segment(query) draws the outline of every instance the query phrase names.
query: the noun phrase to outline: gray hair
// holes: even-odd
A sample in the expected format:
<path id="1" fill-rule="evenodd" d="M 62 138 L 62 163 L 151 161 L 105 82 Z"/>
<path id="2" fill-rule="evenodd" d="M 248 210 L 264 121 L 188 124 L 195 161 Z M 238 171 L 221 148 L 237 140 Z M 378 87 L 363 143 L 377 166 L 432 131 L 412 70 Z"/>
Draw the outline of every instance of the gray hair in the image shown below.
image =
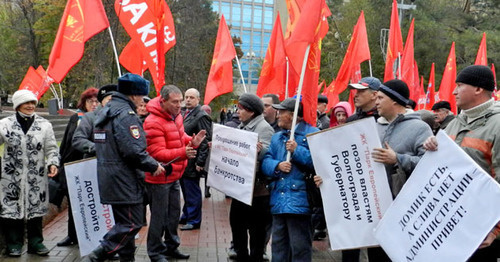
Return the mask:
<path id="1" fill-rule="evenodd" d="M 172 94 L 182 94 L 181 90 L 176 86 L 174 85 L 167 85 L 163 86 L 160 92 L 161 96 L 164 100 L 168 100 L 171 93 Z"/>
<path id="2" fill-rule="evenodd" d="M 200 98 L 200 93 L 197 89 L 193 88 L 189 88 L 191 89 L 186 90 L 186 92 L 191 91 L 195 91 L 195 94 L 197 98 Z"/>

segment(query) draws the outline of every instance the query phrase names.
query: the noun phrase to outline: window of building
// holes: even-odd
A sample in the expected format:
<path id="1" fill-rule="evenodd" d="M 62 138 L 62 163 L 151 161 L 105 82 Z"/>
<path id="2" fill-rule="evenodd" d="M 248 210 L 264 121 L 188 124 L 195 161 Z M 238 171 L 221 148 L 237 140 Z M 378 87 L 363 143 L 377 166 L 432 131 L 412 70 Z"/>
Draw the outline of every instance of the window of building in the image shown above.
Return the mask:
<path id="1" fill-rule="evenodd" d="M 254 6 L 253 15 L 253 28 L 260 29 L 262 28 L 262 11 L 263 11 L 261 6 Z"/>
<path id="2" fill-rule="evenodd" d="M 265 7 L 264 10 L 264 29 L 268 30 L 272 30 L 273 24 L 273 8 L 271 7 Z"/>
<path id="3" fill-rule="evenodd" d="M 243 7 L 243 22 L 242 26 L 244 27 L 248 27 L 248 28 L 252 27 L 252 23 L 251 25 L 252 19 L 252 6 L 250 5 L 245 4 Z"/>
<path id="4" fill-rule="evenodd" d="M 231 19 L 232 23 L 233 26 L 240 27 L 241 25 L 241 4 L 237 3 L 233 3 L 232 11 L 232 15 Z"/>

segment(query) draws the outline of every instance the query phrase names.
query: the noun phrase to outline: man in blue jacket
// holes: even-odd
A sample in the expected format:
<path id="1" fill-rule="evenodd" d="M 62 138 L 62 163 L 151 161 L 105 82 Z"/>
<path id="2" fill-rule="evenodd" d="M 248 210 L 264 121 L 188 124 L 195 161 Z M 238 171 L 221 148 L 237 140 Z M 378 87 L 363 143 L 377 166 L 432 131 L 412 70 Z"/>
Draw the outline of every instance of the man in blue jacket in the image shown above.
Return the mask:
<path id="1" fill-rule="evenodd" d="M 320 131 L 302 120 L 303 111 L 301 104 L 298 110 L 298 116 L 294 137 L 290 140 L 290 130 L 292 126 L 293 114 L 295 107 L 295 99 L 291 98 L 285 100 L 280 104 L 272 106 L 279 111 L 278 118 L 278 124 L 283 130 L 273 135 L 271 143 L 262 163 L 262 172 L 272 180 L 269 186 L 271 193 L 271 212 L 273 216 L 272 233 L 272 258 L 276 261 L 312 261 L 312 237 L 311 208 L 308 202 L 305 179 L 305 175 L 313 170 L 313 163 L 306 138 L 307 134 Z M 289 161 L 285 160 L 288 152 L 292 153 Z"/>

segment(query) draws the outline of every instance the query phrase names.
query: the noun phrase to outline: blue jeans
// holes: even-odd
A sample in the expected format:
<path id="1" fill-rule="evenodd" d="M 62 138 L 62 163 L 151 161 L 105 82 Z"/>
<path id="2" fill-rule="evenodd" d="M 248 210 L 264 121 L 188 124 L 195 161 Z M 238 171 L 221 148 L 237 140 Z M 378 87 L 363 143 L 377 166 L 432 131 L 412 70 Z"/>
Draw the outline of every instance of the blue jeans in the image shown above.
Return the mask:
<path id="1" fill-rule="evenodd" d="M 191 224 L 197 226 L 201 225 L 202 215 L 202 198 L 200 184 L 200 177 L 195 178 L 185 177 L 180 178 L 180 183 L 184 200 L 184 205 L 182 209 L 182 213 L 181 220 L 185 220 L 187 224 Z"/>
<path id="2" fill-rule="evenodd" d="M 310 262 L 312 259 L 312 230 L 311 215 L 283 214 L 273 215 L 272 230 L 272 257 L 273 261 L 277 261 Z"/>

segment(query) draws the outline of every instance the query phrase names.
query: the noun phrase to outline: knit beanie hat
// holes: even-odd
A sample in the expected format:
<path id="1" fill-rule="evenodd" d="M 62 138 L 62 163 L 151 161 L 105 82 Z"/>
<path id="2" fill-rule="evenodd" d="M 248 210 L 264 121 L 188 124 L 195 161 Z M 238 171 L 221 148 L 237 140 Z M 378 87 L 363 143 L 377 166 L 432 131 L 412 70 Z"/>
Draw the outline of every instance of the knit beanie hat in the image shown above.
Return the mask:
<path id="1" fill-rule="evenodd" d="M 385 94 L 389 97 L 394 101 L 403 106 L 407 106 L 409 99 L 409 89 L 406 83 L 400 80 L 396 79 L 394 80 L 390 80 L 384 83 L 380 86 L 379 91 L 383 92 Z"/>
<path id="2" fill-rule="evenodd" d="M 493 73 L 489 67 L 482 65 L 472 65 L 463 69 L 458 75 L 455 82 L 467 84 L 473 86 L 482 88 L 488 91 L 494 91 L 494 87 L 495 85 Z"/>
<path id="3" fill-rule="evenodd" d="M 12 97 L 13 107 L 14 110 L 16 110 L 18 106 L 28 102 L 35 101 L 35 103 L 38 103 L 38 99 L 37 98 L 34 94 L 33 92 L 23 89 L 25 90 L 19 90 L 14 93 Z"/>
<path id="4" fill-rule="evenodd" d="M 432 106 L 431 110 L 433 110 L 446 109 L 451 110 L 451 106 L 449 102 L 447 101 L 441 101 L 436 103 Z"/>
<path id="5" fill-rule="evenodd" d="M 145 96 L 149 94 L 149 88 L 150 82 L 147 80 L 138 75 L 130 73 L 128 73 L 118 78 L 118 92 L 119 92 L 125 95 L 136 95 Z"/>
<path id="6" fill-rule="evenodd" d="M 97 98 L 99 102 L 103 102 L 102 101 L 106 96 L 111 95 L 111 92 L 116 91 L 117 91 L 117 85 L 115 84 L 110 84 L 108 85 L 107 85 L 100 87 L 97 96 Z"/>
<path id="7" fill-rule="evenodd" d="M 328 103 L 328 98 L 326 96 L 322 95 L 318 95 L 318 103 Z"/>
<path id="8" fill-rule="evenodd" d="M 258 96 L 254 94 L 244 93 L 239 98 L 238 103 L 246 109 L 255 113 L 256 116 L 262 114 L 262 113 L 264 109 L 264 105 L 262 101 Z"/>

